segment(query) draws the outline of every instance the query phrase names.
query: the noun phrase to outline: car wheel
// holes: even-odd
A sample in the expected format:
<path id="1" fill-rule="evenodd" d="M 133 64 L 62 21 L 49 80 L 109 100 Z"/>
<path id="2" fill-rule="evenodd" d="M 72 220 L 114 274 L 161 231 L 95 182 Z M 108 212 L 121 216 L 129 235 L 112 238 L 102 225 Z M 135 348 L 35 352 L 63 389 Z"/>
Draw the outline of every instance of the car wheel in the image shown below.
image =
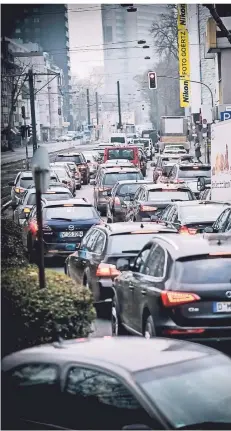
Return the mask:
<path id="1" fill-rule="evenodd" d="M 145 323 L 144 330 L 144 336 L 147 340 L 148 339 L 152 338 L 156 336 L 156 332 L 154 322 L 152 316 L 149 316 L 146 321 Z"/>
<path id="2" fill-rule="evenodd" d="M 111 316 L 111 320 L 112 336 L 128 335 L 126 330 L 122 324 L 120 317 L 117 311 L 117 308 L 115 302 L 112 303 Z"/>
<path id="3" fill-rule="evenodd" d="M 87 177 L 83 179 L 83 185 L 87 185 L 88 183 L 88 178 Z"/>

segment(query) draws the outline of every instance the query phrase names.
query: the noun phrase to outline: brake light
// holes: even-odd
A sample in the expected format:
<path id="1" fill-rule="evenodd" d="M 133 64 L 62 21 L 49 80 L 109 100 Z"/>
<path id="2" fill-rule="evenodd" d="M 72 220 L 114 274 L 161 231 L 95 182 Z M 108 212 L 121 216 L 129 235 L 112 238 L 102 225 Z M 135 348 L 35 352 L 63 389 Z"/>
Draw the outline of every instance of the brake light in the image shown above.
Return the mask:
<path id="1" fill-rule="evenodd" d="M 182 226 L 179 231 L 182 234 L 188 234 L 195 235 L 197 233 L 197 229 L 193 228 L 187 228 L 187 226 Z"/>
<path id="2" fill-rule="evenodd" d="M 171 329 L 163 330 L 163 335 L 173 335 L 190 334 L 197 334 L 204 333 L 205 331 L 205 329 L 201 328 L 196 328 L 194 329 Z"/>
<path id="3" fill-rule="evenodd" d="M 15 190 L 16 193 L 23 193 L 25 189 L 24 188 L 16 187 Z"/>
<path id="4" fill-rule="evenodd" d="M 34 221 L 30 223 L 30 231 L 33 233 L 31 234 L 36 234 L 38 230 L 38 226 L 36 221 Z"/>
<path id="5" fill-rule="evenodd" d="M 120 205 L 120 199 L 117 197 L 115 197 L 114 200 L 114 204 L 116 205 Z"/>
<path id="6" fill-rule="evenodd" d="M 96 272 L 96 276 L 99 277 L 115 277 L 119 275 L 120 275 L 120 271 L 117 270 L 116 266 L 111 264 L 101 263 L 98 267 Z"/>
<path id="7" fill-rule="evenodd" d="M 144 212 L 147 211 L 155 211 L 158 209 L 155 207 L 150 206 L 142 205 L 140 206 L 140 210 Z"/>
<path id="8" fill-rule="evenodd" d="M 111 190 L 111 188 L 105 187 L 103 188 L 99 188 L 99 190 L 98 188 L 99 192 L 108 191 L 106 190 Z"/>
<path id="9" fill-rule="evenodd" d="M 172 307 L 177 305 L 181 305 L 197 301 L 201 299 L 197 294 L 185 292 L 161 291 L 161 296 L 162 302 L 165 307 Z"/>
<path id="10" fill-rule="evenodd" d="M 24 213 L 30 213 L 31 212 L 30 208 L 24 208 Z"/>

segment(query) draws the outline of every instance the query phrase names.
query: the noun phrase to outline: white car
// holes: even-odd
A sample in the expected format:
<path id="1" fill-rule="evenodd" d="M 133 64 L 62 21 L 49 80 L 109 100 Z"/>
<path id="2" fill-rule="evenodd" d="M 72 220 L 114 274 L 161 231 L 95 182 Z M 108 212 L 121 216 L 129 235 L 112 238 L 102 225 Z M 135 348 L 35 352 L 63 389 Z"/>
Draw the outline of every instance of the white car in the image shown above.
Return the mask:
<path id="1" fill-rule="evenodd" d="M 55 140 L 58 142 L 63 142 L 72 141 L 73 139 L 73 137 L 67 135 L 63 135 L 59 137 Z"/>

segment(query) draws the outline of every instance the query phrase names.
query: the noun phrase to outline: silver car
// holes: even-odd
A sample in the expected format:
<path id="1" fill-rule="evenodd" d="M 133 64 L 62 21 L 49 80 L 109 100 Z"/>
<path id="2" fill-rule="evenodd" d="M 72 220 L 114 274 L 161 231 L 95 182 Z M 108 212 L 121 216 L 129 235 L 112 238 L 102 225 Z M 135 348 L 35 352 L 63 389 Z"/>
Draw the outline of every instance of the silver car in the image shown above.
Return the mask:
<path id="1" fill-rule="evenodd" d="M 15 179 L 15 181 L 12 181 L 7 184 L 12 187 L 11 192 L 12 208 L 15 209 L 19 203 L 20 200 L 27 189 L 30 185 L 34 184 L 34 181 L 33 176 L 31 171 L 23 171 L 18 173 Z"/>

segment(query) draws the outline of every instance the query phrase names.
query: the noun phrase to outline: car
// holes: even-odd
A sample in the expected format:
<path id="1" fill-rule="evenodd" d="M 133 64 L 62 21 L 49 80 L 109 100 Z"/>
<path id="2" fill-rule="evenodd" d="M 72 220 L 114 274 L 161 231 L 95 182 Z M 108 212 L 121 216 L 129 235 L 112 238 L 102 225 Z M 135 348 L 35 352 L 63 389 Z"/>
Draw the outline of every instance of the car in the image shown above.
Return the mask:
<path id="1" fill-rule="evenodd" d="M 180 164 L 187 163 L 191 163 L 196 164 L 194 163 L 199 163 L 195 158 L 195 156 L 188 154 L 184 154 L 186 155 L 180 155 L 178 159 L 177 158 L 177 163 Z"/>
<path id="2" fill-rule="evenodd" d="M 133 143 L 136 147 L 136 145 L 143 144 L 144 148 L 146 154 L 150 161 L 151 160 L 152 160 L 154 150 L 153 152 L 153 149 L 152 140 L 148 138 L 148 139 L 143 138 L 133 139 Z"/>
<path id="3" fill-rule="evenodd" d="M 179 232 L 183 234 L 194 235 L 199 233 L 203 233 L 206 227 L 212 226 L 215 221 L 222 212 L 228 207 L 230 207 L 231 204 L 221 202 L 211 201 L 203 201 L 196 200 L 190 201 L 178 202 L 170 203 L 160 215 L 159 218 L 159 222 L 164 223 L 170 226 L 174 226 Z"/>
<path id="4" fill-rule="evenodd" d="M 79 170 L 81 174 L 82 180 L 84 185 L 88 185 L 90 178 L 90 172 L 89 167 L 86 160 L 84 156 L 81 152 L 70 152 L 66 153 L 61 153 L 57 155 L 55 161 L 74 162 Z"/>
<path id="5" fill-rule="evenodd" d="M 155 161 L 151 163 L 151 167 L 154 167 L 153 172 L 153 182 L 156 183 L 159 181 L 159 176 L 160 178 L 163 174 L 164 166 L 167 165 L 175 166 L 176 163 L 178 159 L 178 155 L 177 154 L 165 155 L 161 154 L 156 157 Z"/>
<path id="6" fill-rule="evenodd" d="M 147 158 L 144 150 L 142 149 L 138 149 L 139 159 L 139 167 L 144 177 L 146 176 L 147 172 Z"/>
<path id="7" fill-rule="evenodd" d="M 13 216 L 14 222 L 20 225 L 24 224 L 25 220 L 28 219 L 30 213 L 32 209 L 36 203 L 36 190 L 34 186 L 29 186 L 25 192 L 22 198 L 21 198 L 17 207 L 14 211 Z M 46 193 L 42 194 L 42 199 L 49 201 L 64 200 L 73 198 L 72 193 L 65 187 L 62 184 L 58 187 L 54 187 L 50 185 L 47 190 Z"/>
<path id="8" fill-rule="evenodd" d="M 211 200 L 211 178 L 199 177 L 197 183 L 197 188 L 199 192 L 199 199 L 202 200 Z"/>
<path id="9" fill-rule="evenodd" d="M 98 155 L 94 152 L 82 152 L 83 155 L 87 161 L 89 167 L 90 177 L 91 178 L 95 178 L 97 172 L 98 166 L 98 159 L 99 155 Z"/>
<path id="10" fill-rule="evenodd" d="M 71 136 L 66 135 L 62 135 L 55 140 L 58 142 L 63 142 L 72 141 L 73 139 L 73 137 Z"/>
<path id="11" fill-rule="evenodd" d="M 25 191 L 30 185 L 35 183 L 34 182 L 33 175 L 31 171 L 20 171 L 16 176 L 15 180 L 8 183 L 8 185 L 12 187 L 11 190 L 11 201 L 12 201 L 11 205 L 13 209 L 14 210 L 17 206 Z"/>
<path id="12" fill-rule="evenodd" d="M 126 167 L 124 168 L 119 166 L 116 168 L 103 168 L 99 170 L 95 179 L 90 182 L 94 185 L 94 204 L 98 211 L 106 215 L 107 207 L 107 202 L 110 195 L 112 187 L 114 186 L 117 181 L 122 180 L 139 180 L 143 179 L 143 176 L 139 169 L 134 167 Z"/>
<path id="13" fill-rule="evenodd" d="M 164 183 L 155 184 L 151 183 L 152 184 L 144 184 L 139 187 L 134 195 L 132 204 L 129 208 L 129 212 L 127 214 L 128 219 L 136 221 L 158 220 L 161 216 L 161 214 L 170 202 L 179 200 L 186 201 L 193 201 L 195 198 L 189 187 L 188 187 L 183 184 L 168 183 L 164 184 Z"/>
<path id="14" fill-rule="evenodd" d="M 179 145 L 173 144 L 168 144 L 170 145 L 165 145 L 163 152 L 163 153 L 170 152 L 175 152 L 175 151 L 180 153 L 185 154 L 186 152 L 184 145 L 177 144 Z"/>
<path id="15" fill-rule="evenodd" d="M 75 199 L 63 200 L 52 202 L 45 202 L 42 207 L 43 219 L 43 230 L 44 252 L 44 257 L 66 256 L 79 248 L 82 239 L 90 228 L 92 226 L 102 222 L 99 215 L 93 206 L 83 198 L 84 199 Z M 36 261 L 38 245 L 38 230 L 36 212 L 36 206 L 31 211 L 27 223 L 24 227 L 22 235 L 24 246 L 27 248 L 30 261 L 32 262 Z"/>
<path id="16" fill-rule="evenodd" d="M 211 178 L 211 165 L 207 164 L 197 163 L 186 163 L 184 164 L 177 165 L 179 164 L 177 164 L 173 167 L 168 176 L 171 181 L 175 180 L 178 181 L 182 181 L 190 187 L 192 191 L 198 199 L 200 193 L 197 187 L 197 182 L 199 177 Z"/>
<path id="17" fill-rule="evenodd" d="M 61 167 L 65 167 L 68 171 L 71 177 L 72 177 L 73 187 L 73 192 L 77 189 L 79 190 L 81 187 L 81 174 L 74 162 L 53 162 L 55 163 L 50 163 L 50 167 L 56 167 L 60 166 Z"/>
<path id="18" fill-rule="evenodd" d="M 140 162 L 139 157 L 138 148 L 134 146 L 130 146 L 126 145 L 127 146 L 121 146 L 105 147 L 104 152 L 104 163 L 108 160 L 123 159 L 131 161 L 136 167 L 140 167 Z"/>
<path id="19" fill-rule="evenodd" d="M 111 192 L 111 196 L 108 201 L 107 208 L 107 223 L 111 223 L 118 222 L 127 221 L 127 214 L 129 210 L 129 207 L 134 197 L 136 191 L 142 184 L 146 184 L 152 182 L 147 180 L 125 180 L 121 181 L 118 181 L 113 188 Z"/>
<path id="20" fill-rule="evenodd" d="M 217 219 L 213 224 L 212 226 L 208 227 L 205 228 L 205 232 L 210 233 L 231 232 L 231 207 L 228 207 L 219 215 Z"/>
<path id="21" fill-rule="evenodd" d="M 231 266 L 231 235 L 216 236 L 216 234 L 192 236 L 186 236 L 174 234 L 165 235 L 161 233 L 155 235 L 142 249 L 132 264 L 126 259 L 118 260 L 116 267 L 121 273 L 114 281 L 115 296 L 113 300 L 112 313 L 112 330 L 115 335 L 124 334 L 124 330 L 147 338 L 164 336 L 205 343 L 219 345 L 219 340 L 231 343 L 231 292 L 230 288 Z"/>
<path id="22" fill-rule="evenodd" d="M 81 244 L 79 250 L 72 254 L 66 259 L 65 266 L 65 273 L 73 279 L 87 287 L 92 291 L 95 303 L 104 302 L 112 298 L 114 294 L 113 287 L 113 278 L 119 274 L 115 266 L 119 258 L 126 257 L 132 261 L 142 248 L 146 242 L 148 242 L 156 232 L 178 232 L 174 229 L 153 224 L 127 223 L 113 223 L 115 224 L 93 226 L 88 232 Z"/>
<path id="23" fill-rule="evenodd" d="M 231 429 L 230 395 L 231 379 L 231 361 L 229 357 L 209 347 L 194 343 L 164 338 L 147 341 L 140 337 L 103 337 L 65 340 L 51 344 L 46 344 L 15 352 L 2 359 L 2 429 L 35 429 L 45 430 L 50 429 L 71 430 L 125 430 L 144 429 L 148 430 Z"/>
<path id="24" fill-rule="evenodd" d="M 134 167 L 134 166 L 130 161 L 121 159 L 117 159 L 113 160 L 108 160 L 100 165 L 100 169 L 105 168 L 110 168 L 119 166 L 122 167 Z"/>
<path id="25" fill-rule="evenodd" d="M 56 163 L 51 163 L 51 167 L 52 169 L 57 175 L 61 183 L 68 185 L 67 186 L 73 195 L 75 191 L 75 181 L 72 176 L 72 174 L 70 170 L 67 166 L 63 165 L 64 166 L 56 165 Z"/>

